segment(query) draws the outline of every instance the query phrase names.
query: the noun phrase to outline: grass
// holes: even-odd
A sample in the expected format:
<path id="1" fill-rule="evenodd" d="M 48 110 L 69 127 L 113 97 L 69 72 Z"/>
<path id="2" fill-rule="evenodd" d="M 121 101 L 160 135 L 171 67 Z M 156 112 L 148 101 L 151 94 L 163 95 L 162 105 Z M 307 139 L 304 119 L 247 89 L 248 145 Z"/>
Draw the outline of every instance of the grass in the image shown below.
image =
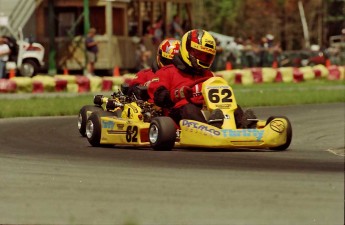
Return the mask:
<path id="1" fill-rule="evenodd" d="M 69 97 L 57 96 L 59 97 L 34 97 L 27 99 L 0 99 L 0 105 L 1 109 L 0 114 L 0 118 L 15 117 L 20 117 L 43 116 L 56 116 L 73 115 L 77 115 L 81 107 L 88 104 L 93 104 L 93 95 L 92 94 L 88 95 L 85 95 Z"/>
<path id="2" fill-rule="evenodd" d="M 257 84 L 249 86 L 235 85 L 233 87 L 237 103 L 243 107 L 266 106 L 290 105 L 324 103 L 341 102 L 345 102 L 345 83 L 338 81 L 315 80 L 301 83 L 286 83 L 264 84 Z M 80 109 L 84 105 L 88 105 L 93 104 L 93 94 L 89 94 L 71 95 L 70 94 L 50 95 L 26 95 L 22 96 L 15 94 L 0 96 L 0 118 L 17 117 L 44 116 L 54 116 L 77 115 Z"/>
<path id="3" fill-rule="evenodd" d="M 345 102 L 345 83 L 338 81 L 314 80 L 311 81 L 300 83 L 258 84 L 250 86 L 244 86 L 234 85 L 233 88 L 236 95 L 236 99 L 238 103 L 245 107 L 256 106 L 272 106 L 287 105 L 310 104 L 341 102 Z"/>

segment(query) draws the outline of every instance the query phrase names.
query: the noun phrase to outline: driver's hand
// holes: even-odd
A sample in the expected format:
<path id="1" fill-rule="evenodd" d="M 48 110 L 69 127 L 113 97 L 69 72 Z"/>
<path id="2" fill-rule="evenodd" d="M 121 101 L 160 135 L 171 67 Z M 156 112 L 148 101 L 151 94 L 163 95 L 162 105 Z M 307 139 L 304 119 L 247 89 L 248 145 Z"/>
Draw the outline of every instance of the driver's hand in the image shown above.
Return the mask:
<path id="1" fill-rule="evenodd" d="M 175 95 L 176 99 L 185 99 L 183 98 L 189 99 L 193 97 L 193 89 L 187 86 L 183 86 L 179 89 L 175 90 Z"/>

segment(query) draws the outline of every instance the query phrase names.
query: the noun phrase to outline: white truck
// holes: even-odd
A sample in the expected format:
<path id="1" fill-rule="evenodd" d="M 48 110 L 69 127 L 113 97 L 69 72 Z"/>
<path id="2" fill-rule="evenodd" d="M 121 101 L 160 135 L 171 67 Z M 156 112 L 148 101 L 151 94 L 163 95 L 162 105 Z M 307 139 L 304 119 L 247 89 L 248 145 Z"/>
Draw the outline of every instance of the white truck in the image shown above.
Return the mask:
<path id="1" fill-rule="evenodd" d="M 11 51 L 9 60 L 6 65 L 7 70 L 14 69 L 17 71 L 20 76 L 31 77 L 37 74 L 40 69 L 44 66 L 44 60 L 43 62 L 44 57 L 45 49 L 40 43 L 24 40 L 22 29 L 19 29 L 17 33 L 13 32 L 13 30 L 8 26 L 4 26 L 0 22 L 0 35 L 4 36 L 8 38 Z"/>

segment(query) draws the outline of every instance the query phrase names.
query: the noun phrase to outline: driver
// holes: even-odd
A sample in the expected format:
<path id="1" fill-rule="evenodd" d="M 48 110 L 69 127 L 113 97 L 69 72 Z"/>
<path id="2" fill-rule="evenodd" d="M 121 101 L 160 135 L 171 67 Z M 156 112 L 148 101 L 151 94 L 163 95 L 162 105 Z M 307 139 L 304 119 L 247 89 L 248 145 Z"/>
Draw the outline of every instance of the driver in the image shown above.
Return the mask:
<path id="1" fill-rule="evenodd" d="M 162 68 L 156 72 L 155 76 L 150 82 L 148 89 L 149 97 L 154 100 L 154 103 L 158 106 L 169 110 L 169 116 L 178 124 L 181 119 L 189 119 L 211 124 L 216 127 L 221 128 L 224 118 L 223 112 L 219 109 L 213 110 L 207 122 L 201 111 L 203 104 L 203 97 L 201 91 L 201 84 L 194 83 L 202 78 L 206 79 L 213 76 L 213 74 L 210 69 L 216 54 L 216 44 L 215 40 L 209 32 L 199 29 L 195 29 L 187 32 L 183 35 L 179 53 L 173 56 L 173 64 Z M 243 111 L 239 104 L 234 114 L 237 128 L 256 128 L 256 122 L 247 119 L 257 119 L 252 110 Z"/>
<path id="2" fill-rule="evenodd" d="M 180 41 L 176 39 L 172 38 L 167 38 L 161 42 L 157 50 L 156 57 L 152 64 L 152 68 L 142 70 L 137 73 L 136 78 L 130 81 L 129 86 L 128 95 L 134 93 L 140 98 L 143 100 L 148 100 L 146 96 L 141 96 L 140 90 L 136 87 L 141 86 L 148 86 L 148 83 L 149 85 L 151 79 L 155 76 L 155 72 L 164 66 L 168 65 L 173 63 L 172 58 L 173 60 L 174 55 L 178 53 L 180 48 Z"/>
<path id="3" fill-rule="evenodd" d="M 181 119 L 189 119 L 207 123 L 201 111 L 203 100 L 201 93 L 201 84 L 193 84 L 201 78 L 213 77 L 213 74 L 210 69 L 216 54 L 216 42 L 210 33 L 204 30 L 199 29 L 195 29 L 187 32 L 183 35 L 179 53 L 174 56 L 173 60 L 173 64 L 162 68 L 156 72 L 156 76 L 151 81 L 148 90 L 148 94 L 157 106 L 164 108 L 169 108 L 170 112 L 169 116 L 178 124 Z M 220 113 L 219 117 L 223 118 L 224 116 L 220 110 L 214 110 Z M 188 97 L 192 103 L 187 100 Z"/>

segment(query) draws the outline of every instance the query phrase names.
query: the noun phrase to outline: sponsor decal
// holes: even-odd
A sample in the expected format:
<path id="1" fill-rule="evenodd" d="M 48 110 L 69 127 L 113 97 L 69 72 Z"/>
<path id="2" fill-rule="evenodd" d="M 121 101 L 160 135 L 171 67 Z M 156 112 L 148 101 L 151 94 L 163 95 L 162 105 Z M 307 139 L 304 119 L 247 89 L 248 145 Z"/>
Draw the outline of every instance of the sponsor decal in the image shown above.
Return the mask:
<path id="1" fill-rule="evenodd" d="M 148 87 L 151 82 L 151 80 L 150 80 L 146 82 L 145 82 L 143 86 L 144 86 Z"/>
<path id="2" fill-rule="evenodd" d="M 209 126 L 205 124 L 196 122 L 194 121 L 182 120 L 182 126 L 184 126 L 188 128 L 195 129 L 198 131 L 201 131 L 207 134 L 210 134 L 215 136 L 219 136 L 221 133 L 217 130 L 216 130 Z"/>
<path id="3" fill-rule="evenodd" d="M 181 98 L 184 98 L 185 97 L 184 94 L 183 90 L 175 89 L 174 93 L 175 97 L 175 98 L 179 98 L 181 95 Z"/>
<path id="4" fill-rule="evenodd" d="M 116 124 L 118 129 L 121 130 L 124 128 L 124 124 Z"/>
<path id="5" fill-rule="evenodd" d="M 218 108 L 222 109 L 226 109 L 231 108 L 232 104 L 216 104 L 215 106 Z"/>
<path id="6" fill-rule="evenodd" d="M 229 89 L 229 86 L 223 85 L 225 86 L 208 86 L 205 88 L 210 89 Z"/>
<path id="7" fill-rule="evenodd" d="M 112 121 L 103 121 L 102 119 L 102 128 L 109 129 L 113 129 L 115 125 L 116 124 Z"/>
<path id="8" fill-rule="evenodd" d="M 222 133 L 224 137 L 256 137 L 257 141 L 260 141 L 262 138 L 264 134 L 264 130 L 252 129 L 242 129 L 238 130 L 228 129 L 222 129 L 221 132 Z"/>
<path id="9" fill-rule="evenodd" d="M 285 126 L 282 120 L 274 119 L 276 120 L 271 121 L 270 124 L 270 128 L 275 131 L 279 133 L 281 133 L 285 130 Z"/>
<path id="10" fill-rule="evenodd" d="M 205 124 L 193 121 L 186 120 L 182 120 L 182 126 L 202 132 L 206 134 L 209 134 L 214 136 L 218 136 L 222 135 L 224 137 L 256 137 L 256 141 L 261 141 L 264 134 L 264 130 L 254 129 L 241 129 L 237 130 L 229 129 L 225 129 L 217 130 Z"/>
<path id="11" fill-rule="evenodd" d="M 215 49 L 204 46 L 201 45 L 197 43 L 192 41 L 191 43 L 191 47 L 198 50 L 208 53 L 215 55 L 216 54 L 216 50 Z"/>

